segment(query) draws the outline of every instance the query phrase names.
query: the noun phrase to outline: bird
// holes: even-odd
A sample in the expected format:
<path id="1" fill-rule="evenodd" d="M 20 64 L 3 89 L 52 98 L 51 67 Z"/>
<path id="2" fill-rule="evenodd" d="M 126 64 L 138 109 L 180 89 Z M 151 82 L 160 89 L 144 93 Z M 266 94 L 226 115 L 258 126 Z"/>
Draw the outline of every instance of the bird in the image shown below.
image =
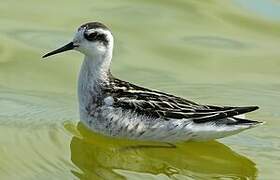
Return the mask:
<path id="1" fill-rule="evenodd" d="M 259 121 L 251 120 L 244 118 L 244 114 L 258 109 L 258 106 L 224 106 L 201 104 L 167 93 L 142 87 L 114 77 L 110 71 L 110 67 L 113 54 L 114 38 L 110 29 L 102 23 L 98 22 L 89 22 L 80 26 L 75 32 L 73 40 L 64 46 L 46 54 L 42 58 L 67 51 L 71 50 L 75 50 L 83 54 L 84 58 L 78 78 L 78 95 L 80 120 L 86 127 L 95 132 L 106 136 L 136 140 L 172 143 L 174 142 L 195 141 L 208 141 L 236 134 L 244 130 L 252 128 L 264 123 Z"/>

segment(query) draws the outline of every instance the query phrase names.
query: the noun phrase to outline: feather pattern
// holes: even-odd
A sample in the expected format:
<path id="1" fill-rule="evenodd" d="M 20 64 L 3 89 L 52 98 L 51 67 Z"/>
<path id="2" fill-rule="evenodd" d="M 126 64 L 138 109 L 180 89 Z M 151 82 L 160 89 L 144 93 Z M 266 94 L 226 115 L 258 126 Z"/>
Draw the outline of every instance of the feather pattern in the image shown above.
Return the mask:
<path id="1" fill-rule="evenodd" d="M 194 123 L 198 123 L 215 122 L 225 118 L 236 116 L 242 114 L 256 110 L 258 106 L 240 107 L 221 106 L 205 105 L 201 105 L 191 101 L 172 95 L 157 91 L 151 90 L 134 85 L 128 82 L 123 81 L 110 76 L 110 82 L 108 86 L 103 90 L 108 94 L 113 97 L 114 101 L 113 107 L 120 107 L 124 109 L 132 111 L 138 114 L 154 118 L 159 118 L 167 121 L 177 119 L 181 119 L 193 121 Z M 227 123 L 231 124 L 231 120 Z"/>

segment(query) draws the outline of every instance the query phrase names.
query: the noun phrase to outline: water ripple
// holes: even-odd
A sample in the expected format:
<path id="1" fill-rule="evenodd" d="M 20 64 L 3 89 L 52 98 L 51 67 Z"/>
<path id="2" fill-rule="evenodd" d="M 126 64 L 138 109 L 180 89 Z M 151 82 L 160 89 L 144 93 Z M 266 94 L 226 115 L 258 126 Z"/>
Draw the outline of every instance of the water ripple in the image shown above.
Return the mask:
<path id="1" fill-rule="evenodd" d="M 235 49 L 247 49 L 251 46 L 247 43 L 246 43 L 232 39 L 222 37 L 208 36 L 194 36 L 190 37 L 184 37 L 183 40 L 188 43 L 192 45 L 205 46 L 203 47 L 212 48 L 230 49 L 234 50 Z"/>
<path id="2" fill-rule="evenodd" d="M 65 120 L 78 120 L 77 112 L 76 101 L 73 95 L 69 95 L 57 93 L 50 93 L 27 91 L 6 89 L 0 88 L 0 99 L 1 105 L 0 120 L 0 124 L 4 125 L 21 126 L 29 126 L 48 125 L 61 123 Z"/>

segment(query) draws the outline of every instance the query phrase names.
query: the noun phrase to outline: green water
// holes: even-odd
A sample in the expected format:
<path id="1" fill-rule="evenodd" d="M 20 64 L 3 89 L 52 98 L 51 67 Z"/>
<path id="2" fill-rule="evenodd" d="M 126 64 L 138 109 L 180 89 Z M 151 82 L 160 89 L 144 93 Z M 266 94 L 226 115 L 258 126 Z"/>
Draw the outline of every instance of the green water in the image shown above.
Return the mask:
<path id="1" fill-rule="evenodd" d="M 104 1 L 100 0 L 70 1 L 1 0 L 0 5 L 0 179 L 24 179 L 28 180 L 49 179 L 270 179 L 279 179 L 280 149 L 280 114 L 279 109 L 280 67 L 280 0 L 233 0 L 229 1 L 219 0 L 144 0 L 140 1 L 118 0 Z M 123 148 L 134 143 L 111 139 L 90 132 L 77 122 L 79 121 L 76 94 L 76 81 L 81 62 L 82 55 L 75 52 L 70 52 L 49 58 L 48 61 L 42 61 L 40 57 L 45 53 L 70 41 L 75 30 L 79 25 L 88 21 L 100 21 L 110 26 L 115 36 L 115 47 L 112 73 L 121 78 L 148 87 L 176 94 L 202 103 L 236 105 L 259 105 L 261 109 L 247 116 L 251 118 L 267 122 L 265 125 L 225 139 L 203 143 L 180 143 L 176 149 L 164 148 L 153 149 L 149 148 L 128 150 Z"/>

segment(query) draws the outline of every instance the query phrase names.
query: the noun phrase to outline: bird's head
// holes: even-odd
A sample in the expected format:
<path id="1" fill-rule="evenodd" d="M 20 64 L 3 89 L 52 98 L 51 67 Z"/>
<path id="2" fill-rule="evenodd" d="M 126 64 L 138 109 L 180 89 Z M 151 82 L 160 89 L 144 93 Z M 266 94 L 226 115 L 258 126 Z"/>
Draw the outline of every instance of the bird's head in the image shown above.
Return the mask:
<path id="1" fill-rule="evenodd" d="M 56 54 L 70 50 L 76 50 L 86 55 L 87 56 L 95 57 L 96 56 L 111 56 L 113 49 L 113 36 L 111 32 L 106 26 L 101 23 L 97 22 L 92 22 L 81 25 L 76 32 L 72 41 L 64 46 L 55 50 L 44 55 L 43 58 Z"/>

